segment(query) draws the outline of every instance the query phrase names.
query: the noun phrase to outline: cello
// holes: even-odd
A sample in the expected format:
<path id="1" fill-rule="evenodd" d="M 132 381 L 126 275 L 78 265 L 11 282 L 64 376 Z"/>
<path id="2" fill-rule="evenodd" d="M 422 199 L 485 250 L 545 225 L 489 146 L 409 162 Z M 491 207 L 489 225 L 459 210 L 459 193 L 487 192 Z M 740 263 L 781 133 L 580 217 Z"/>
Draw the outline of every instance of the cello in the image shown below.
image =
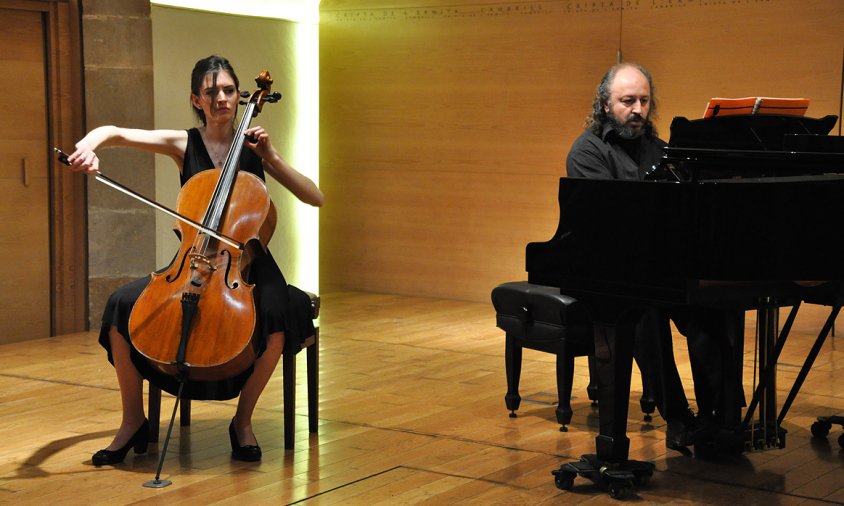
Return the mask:
<path id="1" fill-rule="evenodd" d="M 260 248 L 265 250 L 276 226 L 276 211 L 263 181 L 255 175 L 237 170 L 246 130 L 265 102 L 277 102 L 281 94 L 270 92 L 272 81 L 268 71 L 262 71 L 256 79 L 258 90 L 252 93 L 237 130 L 224 167 L 205 170 L 193 176 L 179 192 L 176 212 L 187 219 L 176 223 L 180 246 L 175 258 L 167 268 L 155 273 L 133 307 L 129 321 L 129 335 L 135 349 L 155 367 L 179 378 L 180 384 L 187 380 L 218 380 L 235 376 L 252 365 L 256 357 L 255 337 L 256 311 L 252 285 L 246 282 L 250 262 Z M 182 225 L 190 221 L 199 222 L 201 227 Z"/>

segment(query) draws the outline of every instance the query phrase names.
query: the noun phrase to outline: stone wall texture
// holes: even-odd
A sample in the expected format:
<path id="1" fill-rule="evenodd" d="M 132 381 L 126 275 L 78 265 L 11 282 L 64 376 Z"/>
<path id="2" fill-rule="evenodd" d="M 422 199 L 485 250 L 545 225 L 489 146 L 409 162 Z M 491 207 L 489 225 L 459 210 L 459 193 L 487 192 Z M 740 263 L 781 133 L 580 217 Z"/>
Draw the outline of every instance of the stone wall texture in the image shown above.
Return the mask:
<path id="1" fill-rule="evenodd" d="M 136 128 L 154 128 L 152 40 L 149 0 L 82 0 L 82 27 L 87 131 L 104 124 Z M 99 327 L 107 297 L 114 289 L 131 280 L 149 274 L 155 267 L 155 231 L 154 210 L 127 196 L 95 181 L 92 177 L 88 185 L 89 281 L 89 315 L 92 328 Z M 106 148 L 98 150 L 101 173 L 144 195 L 153 197 L 155 188 L 154 156 L 150 154 L 131 150 Z"/>

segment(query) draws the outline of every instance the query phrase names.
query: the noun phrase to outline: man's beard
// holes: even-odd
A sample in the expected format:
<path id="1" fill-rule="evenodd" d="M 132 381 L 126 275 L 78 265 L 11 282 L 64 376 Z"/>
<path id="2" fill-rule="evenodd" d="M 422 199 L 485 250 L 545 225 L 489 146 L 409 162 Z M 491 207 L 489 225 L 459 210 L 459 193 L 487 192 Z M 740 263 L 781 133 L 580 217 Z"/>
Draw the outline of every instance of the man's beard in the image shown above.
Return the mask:
<path id="1" fill-rule="evenodd" d="M 614 132 L 622 139 L 634 139 L 639 137 L 646 133 L 649 122 L 644 118 L 633 113 L 624 124 L 620 123 L 611 112 L 606 116 Z M 632 126 L 630 120 L 637 119 L 641 122 L 641 126 Z"/>

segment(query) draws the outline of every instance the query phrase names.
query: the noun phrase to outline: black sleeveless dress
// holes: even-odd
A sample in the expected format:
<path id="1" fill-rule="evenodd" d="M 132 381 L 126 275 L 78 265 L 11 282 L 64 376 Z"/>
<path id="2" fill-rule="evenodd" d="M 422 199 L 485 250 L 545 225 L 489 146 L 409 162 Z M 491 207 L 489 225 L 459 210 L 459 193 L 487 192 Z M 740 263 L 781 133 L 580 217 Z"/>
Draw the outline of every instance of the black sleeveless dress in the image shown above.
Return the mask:
<path id="1" fill-rule="evenodd" d="M 255 284 L 254 294 L 258 318 L 256 331 L 259 356 L 266 350 L 267 335 L 277 332 L 285 332 L 285 353 L 296 353 L 301 350 L 301 345 L 304 340 L 314 334 L 310 300 L 308 295 L 294 286 L 287 284 L 281 271 L 269 252 L 255 256 L 250 265 L 249 282 Z M 120 287 L 108 299 L 102 320 L 99 343 L 106 349 L 109 361 L 114 364 L 109 339 L 109 330 L 113 325 L 131 343 L 128 327 L 129 318 L 134 304 L 152 277 L 147 276 Z M 237 376 L 223 381 L 187 381 L 182 397 L 191 399 L 226 400 L 237 396 L 252 371 L 252 367 Z M 188 130 L 188 141 L 181 176 L 181 184 L 200 171 L 214 167 L 197 128 Z M 131 347 L 131 360 L 143 377 L 163 390 L 175 395 L 178 391 L 178 383 L 174 377 L 163 373 L 152 367 L 141 354 Z M 240 170 L 246 170 L 265 180 L 261 159 L 250 149 L 244 147 L 240 159 Z"/>

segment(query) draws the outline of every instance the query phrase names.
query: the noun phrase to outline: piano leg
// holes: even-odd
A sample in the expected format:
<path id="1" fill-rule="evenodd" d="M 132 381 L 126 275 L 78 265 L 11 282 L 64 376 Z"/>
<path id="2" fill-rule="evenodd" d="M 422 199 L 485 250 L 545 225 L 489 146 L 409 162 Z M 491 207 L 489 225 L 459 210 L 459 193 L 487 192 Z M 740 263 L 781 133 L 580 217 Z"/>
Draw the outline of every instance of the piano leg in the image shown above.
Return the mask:
<path id="1" fill-rule="evenodd" d="M 507 383 L 507 391 L 505 397 L 506 408 L 511 411 L 510 418 L 516 418 L 517 416 L 515 412 L 519 409 L 521 398 L 519 394 L 519 388 L 522 360 L 522 347 L 517 344 L 517 338 L 509 333 L 507 333 L 505 339 L 506 339 L 505 352 L 505 367 Z"/>
<path id="2" fill-rule="evenodd" d="M 623 463 L 627 461 L 629 446 L 629 440 L 626 435 L 635 334 L 635 326 L 625 323 L 610 325 L 594 323 L 595 352 L 596 362 L 598 367 L 599 423 L 599 434 L 596 440 L 597 458 L 602 461 L 612 463 Z"/>
<path id="3" fill-rule="evenodd" d="M 607 324 L 593 322 L 598 384 L 599 434 L 596 439 L 596 454 L 582 455 L 580 461 L 564 464 L 557 470 L 552 471 L 557 488 L 566 490 L 571 488 L 576 476 L 584 476 L 596 484 L 606 487 L 611 497 L 622 500 L 634 485 L 645 485 L 653 474 L 654 463 L 628 460 L 629 440 L 626 435 L 634 345 L 635 326 L 629 323 Z"/>

